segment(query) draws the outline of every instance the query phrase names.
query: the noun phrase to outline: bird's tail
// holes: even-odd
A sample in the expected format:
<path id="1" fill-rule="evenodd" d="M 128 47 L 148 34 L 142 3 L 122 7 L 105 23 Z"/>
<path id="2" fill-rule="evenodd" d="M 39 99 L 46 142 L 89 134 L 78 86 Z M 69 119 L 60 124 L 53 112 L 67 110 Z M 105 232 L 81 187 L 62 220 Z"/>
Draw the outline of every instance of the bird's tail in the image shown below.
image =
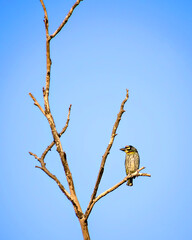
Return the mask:
<path id="1" fill-rule="evenodd" d="M 127 184 L 129 186 L 133 186 L 133 178 L 129 178 L 131 179 L 128 179 Z"/>

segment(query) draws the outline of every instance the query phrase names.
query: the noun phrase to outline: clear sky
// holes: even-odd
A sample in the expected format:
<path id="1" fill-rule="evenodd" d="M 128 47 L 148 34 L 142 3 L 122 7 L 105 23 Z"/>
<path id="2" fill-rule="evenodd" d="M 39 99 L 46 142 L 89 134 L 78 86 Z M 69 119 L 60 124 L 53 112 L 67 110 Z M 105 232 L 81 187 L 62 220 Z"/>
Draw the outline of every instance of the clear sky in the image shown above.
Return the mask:
<path id="1" fill-rule="evenodd" d="M 52 65 L 50 95 L 51 110 L 55 120 L 58 131 L 62 129 L 66 121 L 69 105 L 72 104 L 71 118 L 67 132 L 62 138 L 63 147 L 67 154 L 77 193 L 83 210 L 87 207 L 97 176 L 102 156 L 110 139 L 111 131 L 127 88 L 130 94 L 112 149 L 106 163 L 105 170 L 98 193 L 101 193 L 124 178 L 124 153 L 118 150 L 128 144 L 135 146 L 140 153 L 141 165 L 147 168 L 143 171 L 152 174 L 151 178 L 141 177 L 134 180 L 134 186 L 131 188 L 124 185 L 96 203 L 89 219 L 89 229 L 92 240 L 121 239 L 163 240 L 161 239 L 190 240 L 192 233 L 192 196 L 191 177 L 192 159 L 191 155 L 192 115 L 192 0 L 141 0 L 137 1 L 123 0 L 118 1 L 100 0 L 84 0 L 76 9 L 64 29 L 51 43 L 51 51 Z M 27 94 L 31 91 L 43 106 L 42 88 L 45 84 L 45 33 L 43 19 L 44 14 L 39 0 L 33 1 L 11 1 L 0 0 L 0 54 L 0 105 L 1 109 L 0 128 L 1 135 L 0 142 L 0 217 L 0 235 L 2 240 L 45 240 L 82 239 L 80 227 L 70 203 L 51 179 L 40 170 L 34 167 L 39 163 L 29 155 L 28 150 L 40 155 L 53 139 L 47 121 Z M 45 0 L 50 22 L 50 34 L 55 31 L 75 1 Z M 67 188 L 65 177 L 54 147 L 46 159 L 48 169 L 57 176 Z"/>

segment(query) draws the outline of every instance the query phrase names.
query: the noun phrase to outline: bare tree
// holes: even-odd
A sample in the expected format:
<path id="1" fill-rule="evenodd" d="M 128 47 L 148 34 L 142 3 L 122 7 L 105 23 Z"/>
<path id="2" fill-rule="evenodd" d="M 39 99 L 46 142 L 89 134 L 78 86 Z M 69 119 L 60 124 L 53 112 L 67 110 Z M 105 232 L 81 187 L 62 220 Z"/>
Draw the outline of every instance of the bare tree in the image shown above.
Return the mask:
<path id="1" fill-rule="evenodd" d="M 75 4 L 71 8 L 67 15 L 62 22 L 58 28 L 53 34 L 49 34 L 49 24 L 47 11 L 43 0 L 40 0 L 42 6 L 44 11 L 44 21 L 46 33 L 46 84 L 45 88 L 43 88 L 44 108 L 42 108 L 34 96 L 30 92 L 29 94 L 32 99 L 34 103 L 41 111 L 48 121 L 50 126 L 53 138 L 52 142 L 45 150 L 39 158 L 35 153 L 29 152 L 32 156 L 40 162 L 40 166 L 35 166 L 43 171 L 51 178 L 55 181 L 60 189 L 72 204 L 76 215 L 79 221 L 82 231 L 83 237 L 85 240 L 89 240 L 90 238 L 87 221 L 90 214 L 96 202 L 100 199 L 116 189 L 124 183 L 130 178 L 141 176 L 150 176 L 150 174 L 144 173 L 139 172 L 145 168 L 143 167 L 139 169 L 134 173 L 127 175 L 124 179 L 109 189 L 97 196 L 97 193 L 101 179 L 103 174 L 106 161 L 108 155 L 113 144 L 117 129 L 123 113 L 125 113 L 124 106 L 128 99 L 128 90 L 126 90 L 126 96 L 121 104 L 119 113 L 117 114 L 117 118 L 114 124 L 110 140 L 102 159 L 98 175 L 92 195 L 89 203 L 85 212 L 85 214 L 82 210 L 78 198 L 75 191 L 75 188 L 71 172 L 68 165 L 67 156 L 63 148 L 61 143 L 60 138 L 65 132 L 68 126 L 70 118 L 71 106 L 69 106 L 69 110 L 67 120 L 65 125 L 60 133 L 58 133 L 53 117 L 50 110 L 49 96 L 50 84 L 51 59 L 50 56 L 50 43 L 53 38 L 60 32 L 67 22 L 72 14 L 75 8 L 79 5 L 82 0 L 77 0 Z M 68 192 L 56 176 L 51 173 L 46 167 L 45 158 L 47 154 L 52 148 L 56 144 L 56 149 L 60 157 L 61 162 L 63 166 L 65 175 L 67 180 L 70 192 Z"/>

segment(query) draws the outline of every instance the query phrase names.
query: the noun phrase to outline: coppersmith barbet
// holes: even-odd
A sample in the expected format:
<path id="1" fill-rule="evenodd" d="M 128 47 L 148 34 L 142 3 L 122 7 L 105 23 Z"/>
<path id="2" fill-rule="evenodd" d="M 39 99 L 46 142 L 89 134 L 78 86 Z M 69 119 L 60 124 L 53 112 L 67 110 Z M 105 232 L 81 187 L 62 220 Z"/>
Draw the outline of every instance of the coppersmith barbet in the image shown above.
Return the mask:
<path id="1" fill-rule="evenodd" d="M 130 145 L 126 146 L 124 146 L 126 147 L 119 149 L 125 152 L 126 153 L 125 160 L 125 168 L 127 176 L 129 174 L 135 173 L 134 172 L 139 169 L 140 159 L 138 152 L 136 148 Z M 131 179 L 128 179 L 127 184 L 129 186 L 133 186 L 133 178 L 129 178 Z"/>

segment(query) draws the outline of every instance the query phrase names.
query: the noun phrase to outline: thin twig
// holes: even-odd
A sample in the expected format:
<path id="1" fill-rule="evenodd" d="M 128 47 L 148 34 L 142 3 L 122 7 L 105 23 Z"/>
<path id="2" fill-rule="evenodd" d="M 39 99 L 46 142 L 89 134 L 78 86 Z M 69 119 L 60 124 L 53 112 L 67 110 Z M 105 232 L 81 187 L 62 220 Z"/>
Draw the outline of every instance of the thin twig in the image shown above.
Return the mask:
<path id="1" fill-rule="evenodd" d="M 34 103 L 34 105 L 36 105 L 45 116 L 45 113 L 43 109 L 38 102 L 34 96 L 30 93 L 29 94 L 32 99 L 33 99 Z"/>
<path id="2" fill-rule="evenodd" d="M 47 11 L 44 3 L 43 0 L 40 0 L 41 3 L 44 11 L 45 17 L 48 18 Z"/>
<path id="3" fill-rule="evenodd" d="M 35 154 L 31 152 L 28 153 L 33 156 L 34 156 L 35 160 L 36 158 L 41 164 L 41 159 Z"/>
<path id="4" fill-rule="evenodd" d="M 70 17 L 72 14 L 75 8 L 79 5 L 81 1 L 84 1 L 82 0 L 77 0 L 76 2 L 72 7 L 63 21 L 56 31 L 51 35 L 50 36 L 50 40 L 56 36 L 61 30 L 67 22 Z"/>
<path id="5" fill-rule="evenodd" d="M 70 103 L 68 114 L 66 123 L 62 130 L 59 134 L 60 138 L 62 134 L 64 134 L 68 126 L 70 120 L 70 116 L 71 110 L 72 105 Z"/>
<path id="6" fill-rule="evenodd" d="M 91 212 L 93 207 L 97 201 L 111 192 L 115 190 L 119 187 L 126 182 L 127 182 L 127 180 L 134 177 L 145 176 L 151 177 L 151 175 L 146 173 L 141 173 L 139 172 L 145 168 L 146 167 L 141 167 L 143 168 L 138 169 L 135 173 L 127 175 L 125 178 L 118 183 L 112 187 L 105 191 L 101 194 L 95 198 L 94 199 L 88 210 L 85 215 L 85 219 L 87 219 L 89 216 Z"/>
<path id="7" fill-rule="evenodd" d="M 97 193 L 98 188 L 104 171 L 104 168 L 107 157 L 110 152 L 110 150 L 114 141 L 115 136 L 117 135 L 116 132 L 119 125 L 119 123 L 121 119 L 122 114 L 125 112 L 124 107 L 124 106 L 127 101 L 129 96 L 128 91 L 126 88 L 126 96 L 121 105 L 120 110 L 117 116 L 117 118 L 113 127 L 111 136 L 110 141 L 106 150 L 102 158 L 102 159 L 98 175 L 94 189 L 92 194 L 91 199 L 88 205 L 87 209 L 85 213 L 86 216 L 88 216 L 89 209 L 93 202 Z"/>
<path id="8" fill-rule="evenodd" d="M 96 202 L 100 199 L 116 189 L 126 182 L 127 182 L 127 180 L 134 177 L 145 176 L 151 177 L 151 175 L 147 173 L 140 173 L 140 171 L 141 171 L 146 167 L 141 167 L 143 168 L 138 169 L 135 173 L 127 175 L 125 178 L 115 185 L 104 192 L 98 196 L 94 199 L 94 202 Z"/>
<path id="9" fill-rule="evenodd" d="M 51 178 L 56 182 L 60 189 L 66 196 L 71 202 L 72 200 L 71 196 L 61 183 L 56 176 L 51 173 L 46 167 L 39 167 L 42 171 L 43 171 Z M 39 166 L 35 166 L 37 167 Z"/>
<path id="10" fill-rule="evenodd" d="M 60 133 L 59 132 L 59 137 L 63 136 L 61 135 L 64 134 L 68 126 L 70 119 L 70 114 L 72 105 L 70 105 L 69 108 L 69 110 L 66 123 L 64 127 Z M 55 144 L 55 141 L 52 141 L 52 142 L 45 150 L 41 156 L 42 159 L 44 159 L 46 155 L 52 148 Z"/>
<path id="11" fill-rule="evenodd" d="M 45 172 L 46 174 L 56 182 L 60 189 L 66 196 L 71 202 L 73 202 L 73 198 L 72 200 L 71 196 L 61 183 L 56 176 L 51 173 L 46 167 L 45 165 L 46 165 L 44 161 L 35 154 L 31 152 L 28 153 L 33 156 L 34 156 L 34 158 L 38 160 L 40 162 L 41 166 L 36 166 L 36 168 L 38 168 Z M 72 204 L 75 205 L 75 203 Z"/>
<path id="12" fill-rule="evenodd" d="M 49 112 L 50 110 L 48 102 L 49 91 L 50 83 L 50 71 L 51 67 L 50 50 L 50 44 L 49 27 L 48 16 L 46 8 L 44 3 L 43 0 L 40 0 L 42 6 L 44 11 L 44 20 L 46 35 L 46 66 L 47 70 L 46 77 L 46 89 L 43 88 L 44 102 L 45 108 L 45 112 Z"/>

